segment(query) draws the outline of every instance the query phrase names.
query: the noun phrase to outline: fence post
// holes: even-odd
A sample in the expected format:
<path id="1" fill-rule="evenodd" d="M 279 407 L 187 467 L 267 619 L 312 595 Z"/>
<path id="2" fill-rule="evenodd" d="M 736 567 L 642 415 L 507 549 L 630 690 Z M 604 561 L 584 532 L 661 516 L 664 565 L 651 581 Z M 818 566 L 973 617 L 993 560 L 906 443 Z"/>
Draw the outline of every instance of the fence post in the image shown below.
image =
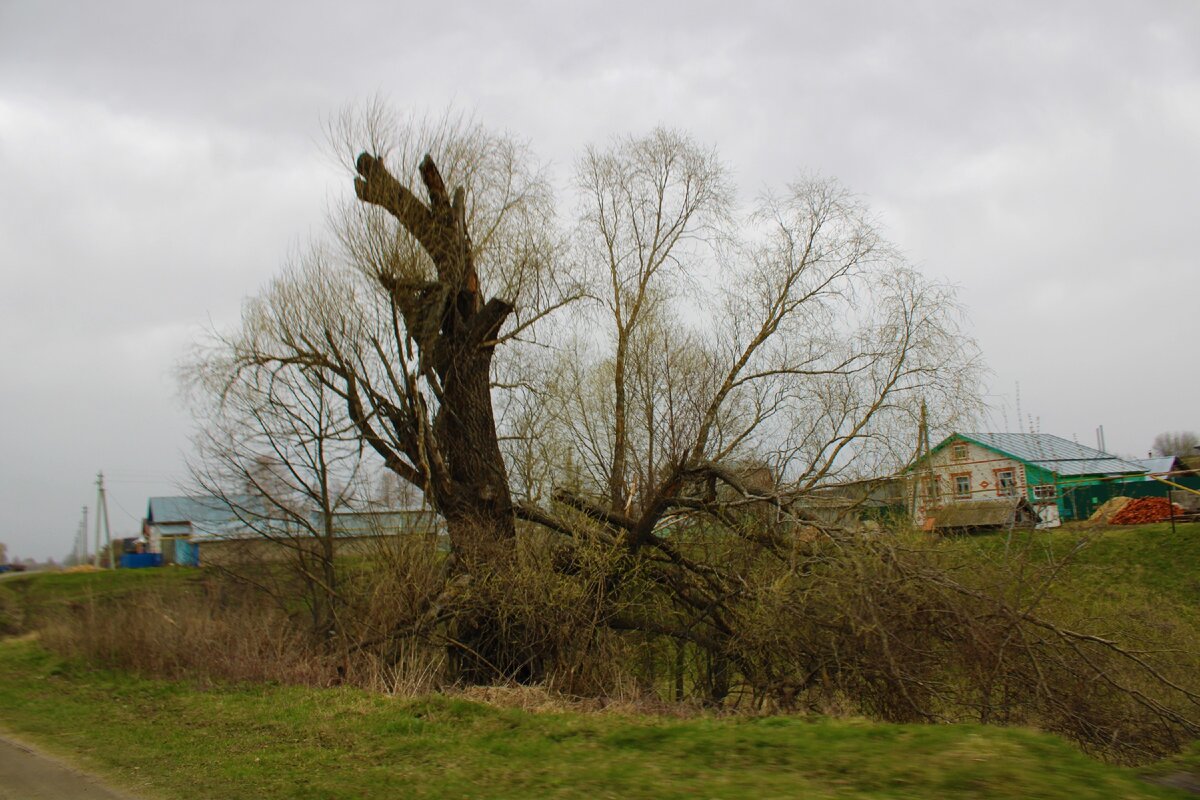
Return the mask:
<path id="1" fill-rule="evenodd" d="M 1173 536 L 1176 532 L 1175 517 L 1173 508 L 1174 506 L 1172 498 L 1173 494 L 1173 489 L 1168 486 L 1167 489 L 1167 496 L 1169 507 L 1170 517 Z"/>

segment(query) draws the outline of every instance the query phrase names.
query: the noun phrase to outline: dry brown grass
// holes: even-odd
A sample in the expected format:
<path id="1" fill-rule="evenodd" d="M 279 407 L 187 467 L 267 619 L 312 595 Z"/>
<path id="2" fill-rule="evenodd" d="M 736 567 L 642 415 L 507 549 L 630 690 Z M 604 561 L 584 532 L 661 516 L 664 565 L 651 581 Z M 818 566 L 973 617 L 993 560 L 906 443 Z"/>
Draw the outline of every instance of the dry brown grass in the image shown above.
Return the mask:
<path id="1" fill-rule="evenodd" d="M 336 663 L 318 651 L 281 611 L 256 599 L 252 594 L 208 584 L 201 590 L 146 591 L 114 602 L 92 599 L 71 605 L 45 623 L 41 631 L 43 642 L 56 652 L 149 675 L 219 681 L 272 681 L 311 685 L 329 685 L 337 680 Z"/>

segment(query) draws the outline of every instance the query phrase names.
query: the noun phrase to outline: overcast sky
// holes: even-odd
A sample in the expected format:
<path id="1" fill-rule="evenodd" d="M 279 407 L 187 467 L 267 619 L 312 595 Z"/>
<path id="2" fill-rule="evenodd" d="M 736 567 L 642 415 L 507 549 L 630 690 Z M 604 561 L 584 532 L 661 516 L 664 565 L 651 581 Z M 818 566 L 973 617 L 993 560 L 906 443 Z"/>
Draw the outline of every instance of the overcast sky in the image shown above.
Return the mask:
<path id="1" fill-rule="evenodd" d="M 205 325 L 232 323 L 244 297 L 262 287 L 296 245 L 320 231 L 328 201 L 351 188 L 322 150 L 322 121 L 345 105 L 381 94 L 400 110 L 439 111 L 451 105 L 522 138 L 564 175 L 582 146 L 666 123 L 720 149 L 746 199 L 807 172 L 837 177 L 874 207 L 889 236 L 927 273 L 956 284 L 989 367 L 993 430 L 1039 429 L 1094 445 L 1096 426 L 1104 424 L 1110 451 L 1142 456 L 1160 430 L 1200 430 L 1200 273 L 1194 240 L 1200 228 L 1200 4 L 1193 2 L 748 2 L 340 3 L 168 2 L 0 0 L 0 538 L 17 556 L 63 557 L 71 548 L 83 505 L 94 505 L 96 470 L 107 474 L 114 536 L 135 535 L 151 495 L 178 493 L 191 424 L 177 397 L 172 367 Z"/>

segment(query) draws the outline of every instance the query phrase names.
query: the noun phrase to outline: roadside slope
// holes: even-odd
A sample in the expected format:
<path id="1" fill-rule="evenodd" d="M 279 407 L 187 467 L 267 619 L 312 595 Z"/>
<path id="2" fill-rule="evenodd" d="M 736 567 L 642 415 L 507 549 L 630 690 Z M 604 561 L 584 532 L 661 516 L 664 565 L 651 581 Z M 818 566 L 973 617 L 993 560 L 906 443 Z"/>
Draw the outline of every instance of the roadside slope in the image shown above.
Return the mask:
<path id="1" fill-rule="evenodd" d="M 616 714 L 534 713 L 439 696 L 418 700 L 395 699 L 348 689 L 311 689 L 285 686 L 199 687 L 91 669 L 55 658 L 27 639 L 0 642 L 0 724 L 125 786 L 166 798 L 356 798 L 367 797 L 618 798 L 929 797 L 985 798 L 1181 798 L 1189 795 L 1148 784 L 1133 770 L 1111 767 L 1088 758 L 1056 737 L 1025 730 L 945 725 L 881 725 L 855 721 L 787 717 L 673 719 Z"/>

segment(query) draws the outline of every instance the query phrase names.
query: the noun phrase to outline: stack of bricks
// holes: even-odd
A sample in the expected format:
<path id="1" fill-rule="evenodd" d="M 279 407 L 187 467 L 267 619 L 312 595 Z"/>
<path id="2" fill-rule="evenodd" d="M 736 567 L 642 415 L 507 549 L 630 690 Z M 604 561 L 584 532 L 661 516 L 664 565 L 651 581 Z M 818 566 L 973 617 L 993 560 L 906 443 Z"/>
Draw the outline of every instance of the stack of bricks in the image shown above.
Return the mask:
<path id="1" fill-rule="evenodd" d="M 1173 515 L 1178 516 L 1184 513 L 1182 508 L 1176 504 L 1173 511 L 1172 504 L 1165 497 L 1145 497 L 1129 503 L 1111 518 L 1111 524 L 1120 525 L 1144 524 L 1169 520 Z"/>

